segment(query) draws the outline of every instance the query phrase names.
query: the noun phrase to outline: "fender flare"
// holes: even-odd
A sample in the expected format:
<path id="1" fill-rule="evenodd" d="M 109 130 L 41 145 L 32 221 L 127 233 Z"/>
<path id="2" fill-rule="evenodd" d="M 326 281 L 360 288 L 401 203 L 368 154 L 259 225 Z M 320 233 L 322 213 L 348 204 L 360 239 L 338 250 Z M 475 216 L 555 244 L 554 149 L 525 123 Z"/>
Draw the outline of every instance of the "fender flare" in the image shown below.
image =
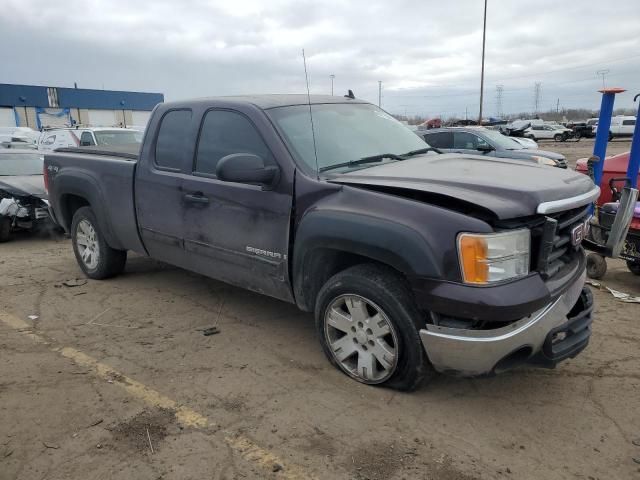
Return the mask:
<path id="1" fill-rule="evenodd" d="M 96 216 L 100 230 L 104 234 L 107 244 L 114 249 L 123 249 L 123 247 L 115 236 L 111 225 L 111 221 L 104 206 L 105 204 L 104 196 L 99 183 L 94 177 L 82 171 L 71 171 L 67 172 L 60 172 L 55 177 L 55 193 L 59 203 L 65 195 L 74 195 L 85 199 L 89 204 Z M 60 202 L 55 209 L 56 215 L 61 225 L 65 227 L 71 225 L 72 218 L 67 218 L 68 213 Z"/>
<path id="2" fill-rule="evenodd" d="M 328 210 L 316 210 L 305 215 L 297 228 L 293 254 L 292 272 L 294 292 L 297 304 L 304 310 L 310 310 L 315 301 L 314 295 L 319 288 L 312 283 L 323 276 L 309 270 L 313 262 L 314 253 L 324 250 L 353 254 L 390 266 L 409 278 L 415 276 L 438 277 L 440 272 L 431 247 L 425 238 L 407 225 L 369 215 Z"/>

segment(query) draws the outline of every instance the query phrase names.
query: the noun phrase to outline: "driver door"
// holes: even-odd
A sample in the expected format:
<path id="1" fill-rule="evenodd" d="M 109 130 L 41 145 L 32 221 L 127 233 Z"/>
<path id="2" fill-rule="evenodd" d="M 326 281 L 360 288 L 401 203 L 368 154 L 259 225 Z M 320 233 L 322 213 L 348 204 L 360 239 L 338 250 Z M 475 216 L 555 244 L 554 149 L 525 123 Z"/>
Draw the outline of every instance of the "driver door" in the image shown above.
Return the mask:
<path id="1" fill-rule="evenodd" d="M 216 167 L 221 158 L 232 154 L 245 153 L 259 155 L 267 165 L 277 166 L 276 159 L 251 120 L 242 113 L 227 109 L 209 109 L 203 116 L 191 174 L 184 177 L 183 186 L 182 215 L 184 232 L 184 247 L 188 268 L 214 278 L 281 299 L 291 301 L 292 296 L 288 281 L 288 268 L 289 229 L 292 204 L 292 187 L 281 181 L 271 189 L 259 185 L 222 181 L 216 177 Z"/>

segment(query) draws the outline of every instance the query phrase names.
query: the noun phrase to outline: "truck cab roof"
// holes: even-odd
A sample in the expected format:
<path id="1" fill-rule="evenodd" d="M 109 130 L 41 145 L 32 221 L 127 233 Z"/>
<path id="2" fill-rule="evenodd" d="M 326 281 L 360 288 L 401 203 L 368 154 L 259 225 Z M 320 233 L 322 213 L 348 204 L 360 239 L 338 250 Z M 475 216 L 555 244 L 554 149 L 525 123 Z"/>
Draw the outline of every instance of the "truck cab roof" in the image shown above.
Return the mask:
<path id="1" fill-rule="evenodd" d="M 229 105 L 250 104 L 264 110 L 280 107 L 311 104 L 326 104 L 353 103 L 364 104 L 369 102 L 355 98 L 351 98 L 343 96 L 319 95 L 293 94 L 265 94 L 263 95 L 223 96 L 215 97 L 208 97 L 185 101 L 167 102 L 163 104 L 168 109 L 177 107 L 209 105 L 213 102 L 218 103 L 224 103 Z"/>

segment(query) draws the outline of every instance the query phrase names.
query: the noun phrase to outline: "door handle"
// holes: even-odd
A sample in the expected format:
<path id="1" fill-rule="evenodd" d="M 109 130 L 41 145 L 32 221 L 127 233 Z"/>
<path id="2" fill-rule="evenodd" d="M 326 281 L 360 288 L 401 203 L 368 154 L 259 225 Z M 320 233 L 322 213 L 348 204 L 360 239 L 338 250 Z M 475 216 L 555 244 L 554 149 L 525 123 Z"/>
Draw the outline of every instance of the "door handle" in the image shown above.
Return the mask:
<path id="1" fill-rule="evenodd" d="M 205 196 L 200 192 L 195 192 L 197 193 L 189 194 L 184 194 L 183 198 L 186 202 L 191 203 L 208 204 L 209 202 L 209 198 Z"/>

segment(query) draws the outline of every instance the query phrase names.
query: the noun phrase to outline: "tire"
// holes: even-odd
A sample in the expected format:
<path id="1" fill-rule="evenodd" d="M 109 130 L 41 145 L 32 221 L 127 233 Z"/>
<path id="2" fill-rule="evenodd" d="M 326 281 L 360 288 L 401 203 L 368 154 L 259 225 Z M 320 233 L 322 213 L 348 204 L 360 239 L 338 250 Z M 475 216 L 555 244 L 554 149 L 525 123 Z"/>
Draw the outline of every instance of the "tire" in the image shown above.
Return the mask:
<path id="1" fill-rule="evenodd" d="M 94 279 L 103 279 L 115 276 L 123 271 L 126 261 L 127 255 L 126 251 L 113 249 L 107 244 L 101 231 L 94 213 L 90 207 L 80 207 L 73 216 L 71 231 L 71 235 L 74 253 L 78 264 L 87 277 Z"/>
<path id="2" fill-rule="evenodd" d="M 564 136 L 561 134 L 555 134 L 554 137 L 554 141 L 559 142 L 564 141 Z"/>
<path id="3" fill-rule="evenodd" d="M 532 134 L 528 134 L 527 136 L 526 134 L 526 138 L 528 138 L 532 140 L 537 141 L 535 136 Z"/>
<path id="4" fill-rule="evenodd" d="M 574 135 L 574 137 L 578 142 L 582 137 L 582 133 L 580 131 L 576 131 Z"/>
<path id="5" fill-rule="evenodd" d="M 324 353 L 333 365 L 348 376 L 362 383 L 382 386 L 404 391 L 411 391 L 418 387 L 426 377 L 432 377 L 436 374 L 427 358 L 419 336 L 419 328 L 424 322 L 405 280 L 395 271 L 387 267 L 370 264 L 362 264 L 347 269 L 331 277 L 320 290 L 316 299 L 315 313 L 316 325 Z M 373 323 L 368 323 L 377 312 L 380 321 Z"/>
<path id="6" fill-rule="evenodd" d="M 607 267 L 606 259 L 602 256 L 594 253 L 590 253 L 587 257 L 587 264 L 586 271 L 589 278 L 597 280 L 603 278 L 606 273 Z"/>
<path id="7" fill-rule="evenodd" d="M 640 261 L 633 261 L 627 260 L 626 262 L 628 270 L 635 275 L 640 276 Z"/>
<path id="8" fill-rule="evenodd" d="M 612 133 L 610 132 L 608 137 L 608 141 L 610 142 L 612 141 L 614 137 Z"/>
<path id="9" fill-rule="evenodd" d="M 4 216 L 0 218 L 0 243 L 6 242 L 10 239 L 11 225 L 11 219 Z"/>

